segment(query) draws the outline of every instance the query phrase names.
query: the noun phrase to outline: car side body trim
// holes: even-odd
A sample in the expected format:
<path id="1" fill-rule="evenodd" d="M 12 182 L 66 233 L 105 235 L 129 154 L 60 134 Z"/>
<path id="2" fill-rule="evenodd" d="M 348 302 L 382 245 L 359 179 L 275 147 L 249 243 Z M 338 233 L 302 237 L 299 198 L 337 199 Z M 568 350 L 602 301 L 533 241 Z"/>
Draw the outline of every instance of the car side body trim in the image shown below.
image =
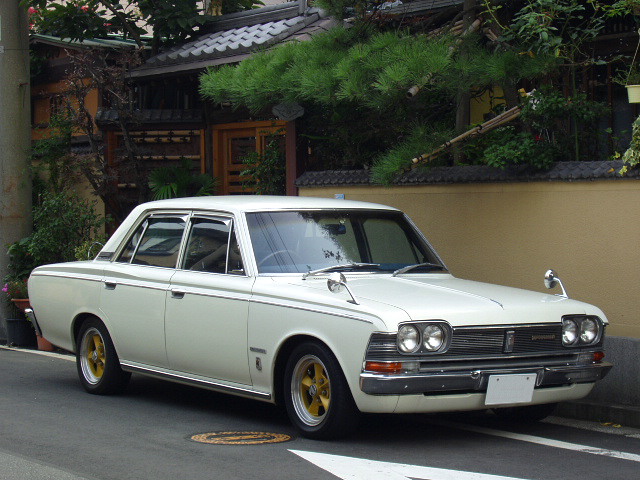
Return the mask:
<path id="1" fill-rule="evenodd" d="M 135 365 L 125 362 L 121 362 L 121 366 L 123 370 L 134 373 L 138 373 L 155 378 L 207 389 L 224 393 L 230 393 L 241 396 L 266 401 L 272 401 L 272 395 L 269 393 L 255 391 L 245 387 L 227 385 L 211 380 L 205 380 L 193 377 L 185 374 L 158 370 L 145 366 Z"/>

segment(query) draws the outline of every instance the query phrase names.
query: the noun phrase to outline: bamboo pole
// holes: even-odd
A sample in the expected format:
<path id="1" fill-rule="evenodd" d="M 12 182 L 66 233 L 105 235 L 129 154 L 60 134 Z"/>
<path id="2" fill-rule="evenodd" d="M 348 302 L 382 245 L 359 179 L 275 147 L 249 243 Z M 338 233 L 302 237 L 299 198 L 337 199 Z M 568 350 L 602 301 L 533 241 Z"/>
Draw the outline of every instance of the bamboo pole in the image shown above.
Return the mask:
<path id="1" fill-rule="evenodd" d="M 411 166 L 404 171 L 411 170 L 419 166 L 430 162 L 455 144 L 472 137 L 484 134 L 496 128 L 512 121 L 519 117 L 522 111 L 522 106 L 516 106 L 485 122 L 480 125 L 476 126 L 441 145 L 434 150 L 414 158 L 411 161 Z M 533 92 L 523 94 L 528 98 Z"/>

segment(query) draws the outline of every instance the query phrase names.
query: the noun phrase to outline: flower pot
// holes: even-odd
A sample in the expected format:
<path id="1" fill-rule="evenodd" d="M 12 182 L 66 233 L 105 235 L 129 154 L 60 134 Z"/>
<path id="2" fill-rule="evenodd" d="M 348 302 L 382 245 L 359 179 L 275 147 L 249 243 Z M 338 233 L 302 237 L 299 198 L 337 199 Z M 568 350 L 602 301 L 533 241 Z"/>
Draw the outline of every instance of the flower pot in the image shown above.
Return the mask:
<path id="1" fill-rule="evenodd" d="M 38 350 L 43 351 L 52 351 L 54 350 L 54 346 L 48 340 L 41 336 L 36 334 L 37 344 Z"/>
<path id="2" fill-rule="evenodd" d="M 26 308 L 30 308 L 30 302 L 28 298 L 24 299 L 11 299 L 11 300 L 14 304 L 20 311 L 24 312 Z"/>
<path id="3" fill-rule="evenodd" d="M 7 341 L 8 346 L 27 347 L 32 348 L 36 346 L 36 337 L 35 332 L 31 324 L 27 321 L 23 319 L 6 319 Z"/>
<path id="4" fill-rule="evenodd" d="M 626 85 L 628 95 L 629 103 L 640 103 L 640 85 Z"/>

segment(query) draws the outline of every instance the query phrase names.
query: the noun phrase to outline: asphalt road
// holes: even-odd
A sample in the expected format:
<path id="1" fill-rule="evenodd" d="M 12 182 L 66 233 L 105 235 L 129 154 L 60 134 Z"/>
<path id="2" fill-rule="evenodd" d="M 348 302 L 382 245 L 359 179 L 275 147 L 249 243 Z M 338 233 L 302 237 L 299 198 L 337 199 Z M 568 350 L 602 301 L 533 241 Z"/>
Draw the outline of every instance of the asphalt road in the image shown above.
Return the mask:
<path id="1" fill-rule="evenodd" d="M 509 426 L 486 414 L 378 416 L 366 416 L 357 434 L 349 439 L 332 442 L 313 441 L 295 436 L 295 432 L 279 409 L 271 405 L 164 382 L 135 375 L 126 394 L 119 396 L 103 397 L 86 394 L 78 383 L 74 359 L 0 348 L 0 479 L 59 480 L 102 479 L 328 479 L 399 480 L 409 478 L 437 480 L 498 480 L 495 476 L 537 480 L 640 479 L 640 431 L 622 427 L 556 419 L 531 426 Z M 254 445 L 222 445 L 198 443 L 190 438 L 195 434 L 221 431 L 266 432 L 293 435 L 289 442 Z"/>

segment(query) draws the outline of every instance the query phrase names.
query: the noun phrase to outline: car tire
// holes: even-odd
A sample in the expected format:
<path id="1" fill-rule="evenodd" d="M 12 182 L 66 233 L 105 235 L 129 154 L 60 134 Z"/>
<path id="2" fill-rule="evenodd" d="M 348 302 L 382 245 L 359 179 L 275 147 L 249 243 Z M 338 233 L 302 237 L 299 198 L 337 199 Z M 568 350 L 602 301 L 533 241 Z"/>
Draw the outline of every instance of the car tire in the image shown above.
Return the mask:
<path id="1" fill-rule="evenodd" d="M 105 395 L 119 393 L 125 389 L 129 381 L 131 374 L 122 370 L 112 341 L 104 324 L 96 318 L 92 318 L 83 322 L 78 334 L 77 341 L 76 364 L 80 380 L 85 390 L 92 394 Z"/>
<path id="2" fill-rule="evenodd" d="M 333 439 L 343 437 L 353 432 L 358 424 L 359 412 L 353 400 L 350 390 L 338 361 L 330 350 L 318 343 L 307 342 L 299 345 L 294 349 L 288 359 L 284 375 L 285 405 L 290 420 L 303 436 L 314 439 Z"/>
<path id="3" fill-rule="evenodd" d="M 548 404 L 544 404 L 516 407 L 497 408 L 493 409 L 494 413 L 503 420 L 514 423 L 532 423 L 540 421 L 552 414 L 557 406 L 557 403 L 550 403 Z"/>

